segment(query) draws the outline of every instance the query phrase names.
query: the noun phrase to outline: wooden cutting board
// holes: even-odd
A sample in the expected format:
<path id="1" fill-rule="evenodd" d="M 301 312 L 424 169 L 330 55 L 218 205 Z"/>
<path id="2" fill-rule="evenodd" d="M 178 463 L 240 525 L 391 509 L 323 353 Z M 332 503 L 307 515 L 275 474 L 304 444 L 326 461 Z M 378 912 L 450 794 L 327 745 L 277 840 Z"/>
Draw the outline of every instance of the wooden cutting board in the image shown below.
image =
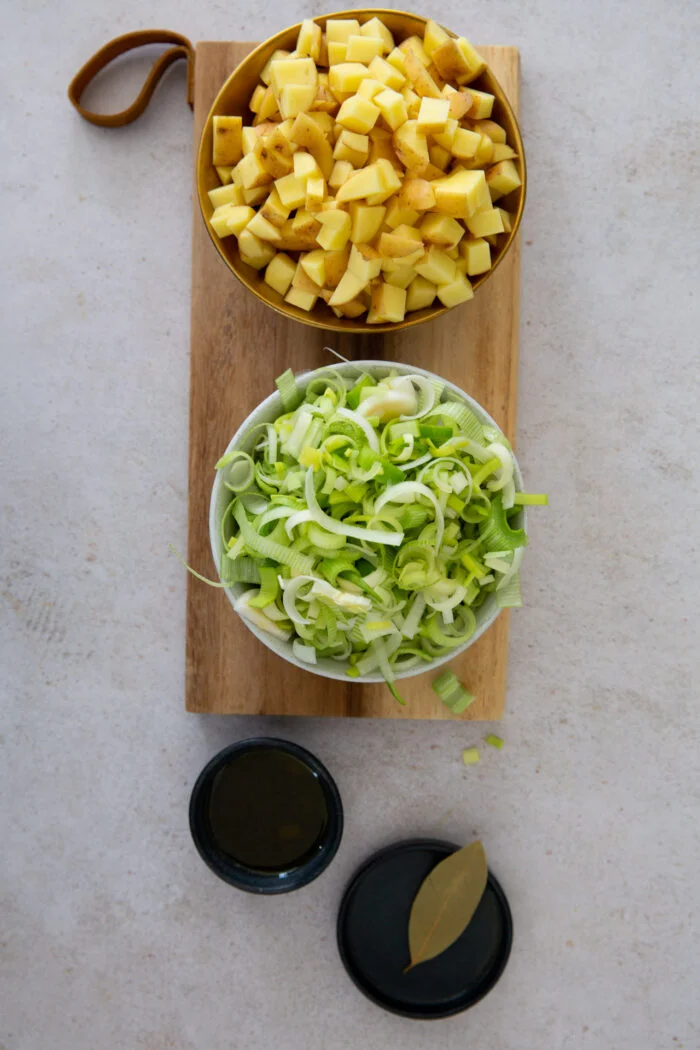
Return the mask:
<path id="1" fill-rule="evenodd" d="M 320 332 L 280 316 L 261 303 L 231 275 L 210 241 L 194 194 L 191 355 L 188 562 L 201 573 L 216 575 L 208 539 L 208 511 L 215 463 L 240 424 L 260 400 L 273 391 L 275 378 L 288 367 L 301 371 L 332 363 L 332 356 L 322 349 L 328 344 L 350 359 L 382 359 L 406 362 L 431 370 L 462 387 L 488 410 L 512 442 L 515 436 L 518 358 L 519 283 L 519 240 L 474 299 L 436 320 L 396 334 L 353 337 Z M 401 707 L 383 685 L 363 685 L 327 680 L 291 666 L 265 648 L 240 622 L 224 593 L 189 577 L 187 595 L 186 664 L 186 710 L 220 714 L 319 715 L 436 719 L 455 718 L 431 691 L 435 671 L 401 681 L 400 690 L 407 707 Z M 481 720 L 500 719 L 504 710 L 508 649 L 509 614 L 506 610 L 478 642 L 449 665 L 477 698 L 462 718 Z M 195 155 L 207 113 L 223 81 L 255 44 L 206 42 L 196 46 L 194 125 Z M 513 47 L 480 47 L 481 51 L 518 113 L 519 93 L 519 52 Z"/>

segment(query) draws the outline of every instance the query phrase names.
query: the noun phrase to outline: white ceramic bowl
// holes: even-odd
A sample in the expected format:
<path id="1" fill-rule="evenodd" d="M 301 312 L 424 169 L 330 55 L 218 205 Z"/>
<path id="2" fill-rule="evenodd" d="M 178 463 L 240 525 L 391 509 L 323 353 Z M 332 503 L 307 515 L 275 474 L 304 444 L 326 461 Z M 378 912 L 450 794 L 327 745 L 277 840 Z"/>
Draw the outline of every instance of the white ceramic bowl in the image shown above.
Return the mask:
<path id="1" fill-rule="evenodd" d="M 392 372 L 400 374 L 417 374 L 444 383 L 445 389 L 468 406 L 483 424 L 497 427 L 496 423 L 482 407 L 457 386 L 423 369 L 394 362 L 358 361 L 332 365 L 296 376 L 298 387 L 303 391 L 312 379 L 331 370 L 342 375 L 356 376 L 365 371 L 379 379 Z M 321 657 L 315 666 L 301 661 L 294 655 L 291 641 L 281 641 L 260 630 L 248 620 L 241 617 L 246 627 L 268 648 L 293 665 L 326 678 L 349 681 L 346 672 L 349 664 Z M 397 674 L 397 679 L 406 678 L 433 670 L 450 661 L 474 643 L 493 623 L 500 612 L 494 595 L 490 594 L 476 612 L 476 629 L 468 640 L 445 655 Z M 279 393 L 275 391 L 259 404 L 238 429 L 227 447 L 226 452 L 241 448 L 247 451 L 246 438 L 250 430 L 258 424 L 275 421 L 283 412 Z M 231 498 L 231 493 L 224 485 L 218 471 L 211 496 L 209 522 L 211 548 L 217 571 L 224 550 L 219 526 L 223 513 Z M 240 595 L 250 588 L 250 584 L 239 583 L 225 589 L 232 606 Z M 384 680 L 381 674 L 374 672 L 352 679 L 353 682 L 378 683 Z M 523 484 L 519 465 L 515 459 L 514 477 L 518 489 L 522 490 Z M 515 523 L 526 527 L 524 508 Z"/>

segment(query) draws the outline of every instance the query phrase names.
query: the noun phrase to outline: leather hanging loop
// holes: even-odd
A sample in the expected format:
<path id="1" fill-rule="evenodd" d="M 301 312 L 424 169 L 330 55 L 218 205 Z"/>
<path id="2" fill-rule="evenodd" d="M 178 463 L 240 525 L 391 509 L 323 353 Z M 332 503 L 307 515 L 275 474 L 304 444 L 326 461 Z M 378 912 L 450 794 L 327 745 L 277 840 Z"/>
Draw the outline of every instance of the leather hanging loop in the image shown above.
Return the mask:
<path id="1" fill-rule="evenodd" d="M 126 34 L 112 40 L 95 53 L 73 78 L 68 89 L 69 100 L 83 118 L 93 124 L 102 127 L 120 127 L 132 123 L 143 113 L 164 73 L 175 62 L 185 58 L 187 62 L 187 102 L 193 107 L 194 91 L 194 69 L 195 51 L 190 41 L 182 35 L 166 30 L 144 30 Z M 84 108 L 80 103 L 82 95 L 95 76 L 105 68 L 116 58 L 132 50 L 151 44 L 170 44 L 174 45 L 159 56 L 150 70 L 141 90 L 134 102 L 127 109 L 115 114 L 98 114 Z"/>

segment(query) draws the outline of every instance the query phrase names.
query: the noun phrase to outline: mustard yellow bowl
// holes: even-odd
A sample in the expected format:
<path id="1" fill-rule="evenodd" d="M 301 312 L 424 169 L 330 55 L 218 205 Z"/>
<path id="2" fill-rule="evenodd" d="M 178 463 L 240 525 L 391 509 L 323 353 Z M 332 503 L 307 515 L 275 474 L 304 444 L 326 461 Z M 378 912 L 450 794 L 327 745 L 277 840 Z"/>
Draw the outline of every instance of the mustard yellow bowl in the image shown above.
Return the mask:
<path id="1" fill-rule="evenodd" d="M 276 49 L 294 50 L 301 23 L 285 29 L 258 46 L 234 70 L 222 86 L 208 114 L 201 137 L 197 160 L 197 190 L 201 211 L 216 250 L 230 270 L 248 290 L 277 312 L 312 327 L 356 334 L 365 334 L 398 331 L 441 316 L 450 308 L 440 305 L 409 313 L 403 321 L 394 323 L 370 324 L 364 319 L 338 318 L 320 298 L 310 313 L 285 301 L 281 295 L 264 282 L 264 270 L 258 271 L 241 260 L 235 236 L 219 239 L 209 222 L 214 210 L 207 193 L 221 184 L 212 162 L 213 134 L 213 117 L 223 115 L 242 116 L 244 125 L 252 123 L 253 115 L 247 104 L 260 78 L 260 73 Z M 498 202 L 513 215 L 511 231 L 494 254 L 491 269 L 471 280 L 475 291 L 489 278 L 507 253 L 518 232 L 526 195 L 526 164 L 521 133 L 511 106 L 501 86 L 488 67 L 470 86 L 494 94 L 493 118 L 506 129 L 507 141 L 517 155 L 515 162 L 522 185 Z M 324 29 L 328 18 L 354 18 L 363 23 L 373 17 L 379 17 L 392 33 L 397 44 L 413 34 L 423 38 L 428 19 L 405 12 L 377 8 L 344 10 L 312 19 Z M 444 27 L 451 37 L 458 35 Z"/>

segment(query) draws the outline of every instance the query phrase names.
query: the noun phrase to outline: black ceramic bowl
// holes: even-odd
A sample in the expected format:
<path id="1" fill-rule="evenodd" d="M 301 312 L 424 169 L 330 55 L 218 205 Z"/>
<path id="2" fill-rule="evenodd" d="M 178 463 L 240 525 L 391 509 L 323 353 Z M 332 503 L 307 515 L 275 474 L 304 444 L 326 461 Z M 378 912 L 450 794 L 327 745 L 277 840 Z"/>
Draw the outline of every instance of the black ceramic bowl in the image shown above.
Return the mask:
<path id="1" fill-rule="evenodd" d="M 247 892 L 263 894 L 278 894 L 298 889 L 316 879 L 330 863 L 337 851 L 343 831 L 343 813 L 341 801 L 335 782 L 323 764 L 312 754 L 298 745 L 279 739 L 262 737 L 244 740 L 228 746 L 212 758 L 199 775 L 192 792 L 189 811 L 190 830 L 200 856 L 215 874 L 228 883 Z M 311 853 L 301 864 L 291 865 L 283 870 L 265 871 L 239 863 L 220 848 L 212 831 L 210 816 L 210 803 L 217 776 L 235 759 L 260 749 L 280 751 L 301 763 L 317 780 L 322 791 L 327 809 L 327 818 L 322 835 Z"/>

